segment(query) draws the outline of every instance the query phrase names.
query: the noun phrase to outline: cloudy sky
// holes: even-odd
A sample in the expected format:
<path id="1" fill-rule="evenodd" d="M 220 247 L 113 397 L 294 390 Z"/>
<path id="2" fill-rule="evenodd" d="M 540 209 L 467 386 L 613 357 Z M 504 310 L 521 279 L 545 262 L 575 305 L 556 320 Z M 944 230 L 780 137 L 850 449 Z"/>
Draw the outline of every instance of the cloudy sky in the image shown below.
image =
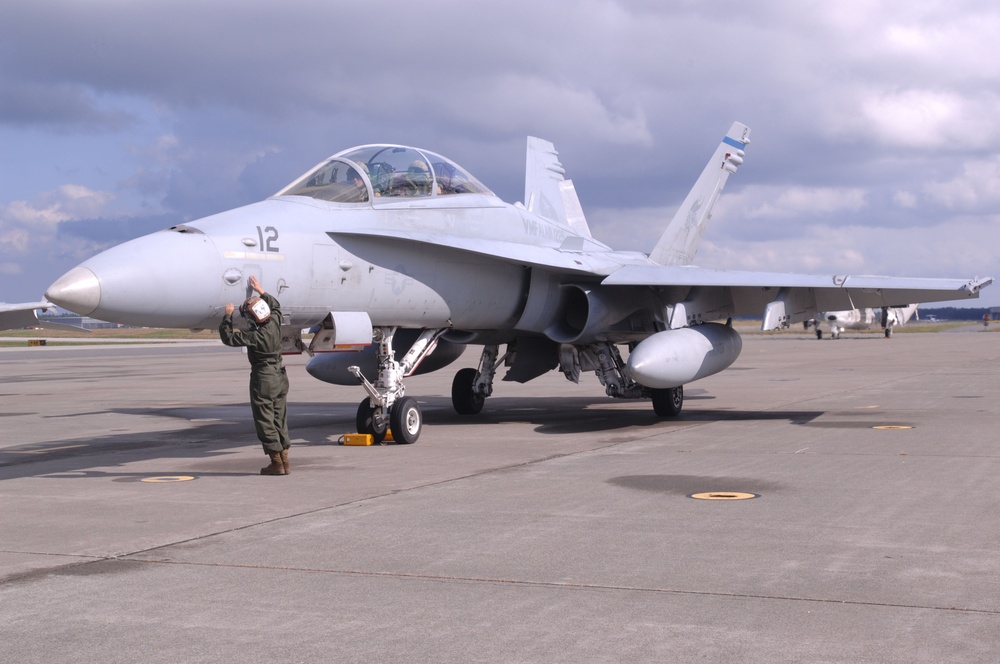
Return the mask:
<path id="1" fill-rule="evenodd" d="M 648 251 L 726 130 L 737 119 L 752 129 L 746 162 L 728 184 L 695 262 L 706 267 L 798 272 L 965 278 L 1000 275 L 1000 6 L 993 0 L 739 0 L 531 1 L 427 0 L 416 2 L 283 0 L 279 3 L 220 0 L 36 0 L 2 3 L 0 28 L 0 302 L 33 301 L 64 271 L 108 246 L 155 230 L 265 198 L 335 151 L 369 142 L 413 144 L 452 157 L 510 203 L 523 198 L 525 136 L 536 135 L 555 142 L 596 237 L 617 248 Z M 985 291 L 977 305 L 1000 305 L 1000 283 Z"/>

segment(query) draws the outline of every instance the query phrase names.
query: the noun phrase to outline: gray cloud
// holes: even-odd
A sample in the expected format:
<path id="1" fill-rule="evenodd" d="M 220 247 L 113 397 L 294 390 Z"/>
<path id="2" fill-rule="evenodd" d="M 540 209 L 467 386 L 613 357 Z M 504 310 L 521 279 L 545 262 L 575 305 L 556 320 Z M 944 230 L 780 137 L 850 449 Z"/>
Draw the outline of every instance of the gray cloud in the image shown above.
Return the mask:
<path id="1" fill-rule="evenodd" d="M 103 108 L 88 89 L 83 86 L 67 84 L 48 85 L 34 84 L 0 84 L 0 123 L 14 127 L 34 127 L 62 132 L 109 132 L 126 130 L 135 119 L 131 114 L 121 109 Z"/>
<path id="2" fill-rule="evenodd" d="M 1000 62 L 994 56 L 1000 9 L 985 1 L 850 0 L 835 4 L 787 0 L 759 5 L 733 0 L 698 2 L 473 3 L 453 1 L 336 3 L 296 0 L 275 5 L 224 0 L 44 1 L 0 8 L 0 135 L 41 165 L 20 175 L 18 192 L 0 189 L 0 210 L 70 183 L 116 194 L 115 208 L 102 215 L 119 235 L 145 226 L 121 224 L 124 217 L 192 219 L 268 196 L 327 155 L 352 145 L 380 141 L 420 145 L 455 158 L 506 200 L 522 198 L 524 135 L 539 135 L 555 142 L 595 229 L 609 243 L 647 250 L 732 120 L 745 121 L 753 130 L 746 163 L 729 183 L 699 262 L 828 272 L 821 262 L 823 244 L 853 269 L 921 276 L 968 276 L 970 255 L 948 229 L 960 227 L 972 246 L 997 237 L 996 154 L 1000 153 Z M 131 156 L 61 176 L 42 166 L 53 145 L 83 164 L 98 139 Z M 3 294 L 3 299 L 32 298 L 56 275 L 34 275 L 25 266 L 24 295 Z M 972 272 L 1000 272 L 998 259 L 984 254 Z M 885 242 L 897 246 L 894 254 L 921 260 L 884 260 Z M 27 261 L 0 246 L 0 264 Z M 928 255 L 917 240 L 941 247 L 945 255 Z"/>

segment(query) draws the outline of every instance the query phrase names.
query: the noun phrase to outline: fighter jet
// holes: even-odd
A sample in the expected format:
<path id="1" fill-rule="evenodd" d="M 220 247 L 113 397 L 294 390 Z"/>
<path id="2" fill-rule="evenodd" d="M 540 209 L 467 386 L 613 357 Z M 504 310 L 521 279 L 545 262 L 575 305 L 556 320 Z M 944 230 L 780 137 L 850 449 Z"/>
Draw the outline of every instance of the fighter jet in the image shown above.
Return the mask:
<path id="1" fill-rule="evenodd" d="M 458 370 L 452 385 L 453 407 L 462 415 L 480 412 L 501 366 L 506 380 L 524 383 L 556 368 L 573 381 L 592 371 L 610 398 L 649 399 L 658 416 L 674 416 L 682 410 L 684 385 L 728 368 L 740 354 L 742 343 L 730 320 L 737 315 L 760 315 L 765 330 L 800 322 L 819 311 L 974 298 L 992 279 L 925 279 L 761 273 L 697 268 L 690 265 L 714 206 L 728 178 L 743 164 L 751 130 L 736 122 L 713 151 L 700 176 L 650 253 L 617 251 L 593 237 L 578 198 L 551 142 L 528 137 L 524 202 L 506 204 L 463 167 L 432 151 L 399 145 L 365 145 L 336 153 L 267 200 L 166 229 L 113 247 L 73 268 L 49 287 L 45 297 L 70 311 L 124 324 L 181 328 L 216 328 L 227 302 L 238 302 L 248 295 L 247 280 L 253 274 L 281 303 L 285 351 L 311 353 L 308 372 L 329 383 L 360 385 L 366 393 L 357 410 L 357 429 L 380 440 L 389 428 L 398 443 L 416 442 L 424 420 L 418 401 L 404 391 L 405 377 L 449 365 L 470 345 L 481 349 L 477 367 Z"/>
<path id="2" fill-rule="evenodd" d="M 56 307 L 53 303 L 45 301 L 9 304 L 0 302 L 0 330 L 41 327 L 42 328 L 78 332 L 87 330 L 81 327 L 57 322 L 38 316 L 38 311 L 46 311 Z"/>
<path id="3" fill-rule="evenodd" d="M 895 325 L 903 325 L 916 315 L 918 304 L 911 304 L 904 307 L 884 307 L 880 309 L 867 308 L 842 311 L 820 312 L 812 322 L 814 326 L 817 339 L 822 339 L 823 335 L 821 324 L 826 324 L 829 328 L 831 338 L 838 339 L 843 330 L 852 330 L 863 331 L 881 327 L 884 331 L 884 336 L 890 339 Z"/>

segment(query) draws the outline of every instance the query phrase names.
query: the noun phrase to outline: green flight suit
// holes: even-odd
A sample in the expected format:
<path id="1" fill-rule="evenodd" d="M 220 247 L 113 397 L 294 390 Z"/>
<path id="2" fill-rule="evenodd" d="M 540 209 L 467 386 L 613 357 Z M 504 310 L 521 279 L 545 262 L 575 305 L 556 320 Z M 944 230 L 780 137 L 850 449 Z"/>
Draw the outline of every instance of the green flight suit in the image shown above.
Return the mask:
<path id="1" fill-rule="evenodd" d="M 249 330 L 244 331 L 233 326 L 232 315 L 225 316 L 219 328 L 220 338 L 225 345 L 235 347 L 246 347 L 251 368 L 249 389 L 251 406 L 257 435 L 266 453 L 279 452 L 290 447 L 286 413 L 289 384 L 280 354 L 281 342 L 280 323 L 281 319 L 280 304 L 272 295 L 265 293 L 259 297 L 266 302 L 272 311 L 270 318 L 259 326 L 252 323 Z"/>

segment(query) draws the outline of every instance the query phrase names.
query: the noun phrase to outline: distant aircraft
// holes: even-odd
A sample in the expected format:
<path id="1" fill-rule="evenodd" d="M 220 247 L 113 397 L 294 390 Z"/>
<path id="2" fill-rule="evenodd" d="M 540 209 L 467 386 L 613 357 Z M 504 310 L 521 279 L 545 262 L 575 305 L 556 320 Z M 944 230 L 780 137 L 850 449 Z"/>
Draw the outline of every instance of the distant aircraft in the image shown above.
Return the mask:
<path id="1" fill-rule="evenodd" d="M 450 364 L 471 344 L 482 348 L 477 368 L 460 369 L 452 384 L 452 400 L 457 413 L 480 413 L 500 366 L 507 368 L 504 380 L 524 383 L 558 367 L 571 381 L 592 370 L 611 398 L 649 398 L 658 416 L 679 414 L 685 384 L 721 371 L 736 361 L 743 343 L 727 318 L 762 314 L 764 330 L 803 321 L 819 311 L 974 298 L 992 279 L 921 279 L 860 276 L 819 276 L 706 269 L 690 266 L 715 202 L 730 175 L 743 163 L 750 129 L 735 122 L 715 150 L 686 198 L 649 254 L 614 250 L 592 237 L 582 207 L 551 142 L 528 138 L 524 203 L 506 204 L 459 165 L 433 152 L 399 145 L 366 145 L 337 153 L 267 200 L 157 232 L 116 246 L 73 268 L 49 287 L 45 296 L 65 309 L 104 320 L 135 325 L 184 328 L 216 328 L 226 303 L 243 301 L 251 274 L 281 301 L 285 350 L 314 354 L 306 367 L 311 374 L 334 384 L 361 384 L 366 393 L 357 410 L 358 430 L 382 440 L 388 427 L 398 443 L 413 443 L 421 433 L 423 418 L 418 402 L 404 391 L 404 377 Z"/>
<path id="2" fill-rule="evenodd" d="M 911 304 L 904 307 L 883 307 L 879 309 L 872 308 L 837 311 L 820 312 L 813 322 L 817 339 L 822 339 L 823 331 L 820 325 L 825 323 L 830 329 L 830 337 L 837 340 L 843 330 L 854 330 L 861 331 L 873 329 L 879 327 L 883 328 L 885 338 L 891 337 L 894 326 L 905 324 L 917 314 L 918 304 Z"/>
<path id="3" fill-rule="evenodd" d="M 45 301 L 13 304 L 0 303 L 0 330 L 42 327 L 48 329 L 65 330 L 77 332 L 86 331 L 83 327 L 55 322 L 48 319 L 38 317 L 38 310 L 44 311 L 56 307 L 53 303 Z"/>

